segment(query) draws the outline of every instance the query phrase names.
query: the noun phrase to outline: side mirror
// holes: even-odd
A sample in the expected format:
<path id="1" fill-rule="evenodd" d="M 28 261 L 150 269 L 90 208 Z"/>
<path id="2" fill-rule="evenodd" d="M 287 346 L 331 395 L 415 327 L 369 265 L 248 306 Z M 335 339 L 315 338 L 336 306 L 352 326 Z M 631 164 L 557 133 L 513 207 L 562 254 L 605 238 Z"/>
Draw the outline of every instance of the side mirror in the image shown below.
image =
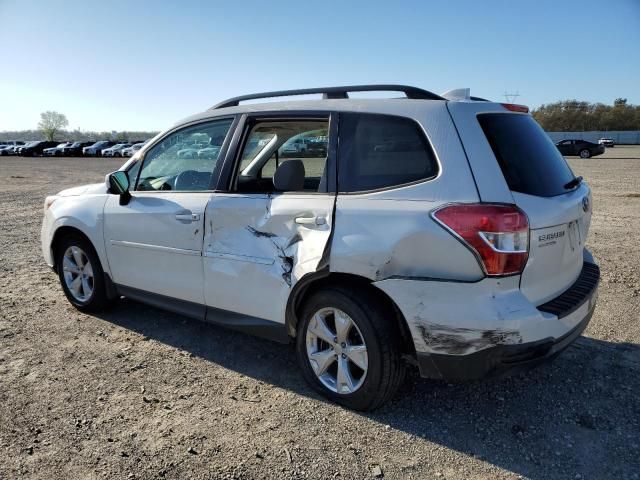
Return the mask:
<path id="1" fill-rule="evenodd" d="M 117 171 L 108 175 L 109 193 L 116 194 L 120 195 L 120 205 L 124 205 L 128 204 L 131 198 L 131 194 L 129 192 L 129 188 L 130 184 L 127 172 L 123 171 Z"/>

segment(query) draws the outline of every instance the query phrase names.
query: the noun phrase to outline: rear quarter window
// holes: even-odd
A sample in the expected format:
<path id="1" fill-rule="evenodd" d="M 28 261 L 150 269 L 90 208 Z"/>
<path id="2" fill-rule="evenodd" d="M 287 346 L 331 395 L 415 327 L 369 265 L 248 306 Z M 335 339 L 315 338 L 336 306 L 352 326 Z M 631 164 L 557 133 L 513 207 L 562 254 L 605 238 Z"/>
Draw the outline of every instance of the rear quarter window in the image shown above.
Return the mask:
<path id="1" fill-rule="evenodd" d="M 492 149 L 510 190 L 517 192 L 536 196 L 547 197 L 559 195 L 567 192 L 564 186 L 574 178 L 574 174 L 557 148 L 544 131 L 530 115 L 525 115 L 509 113 L 488 113 L 478 115 L 478 121 Z"/>
<path id="2" fill-rule="evenodd" d="M 438 170 L 438 165 L 431 147 L 417 123 L 409 118 L 387 115 L 352 113 L 341 113 L 339 123 L 338 172 L 339 192 L 356 192 L 388 188 L 436 177 Z"/>

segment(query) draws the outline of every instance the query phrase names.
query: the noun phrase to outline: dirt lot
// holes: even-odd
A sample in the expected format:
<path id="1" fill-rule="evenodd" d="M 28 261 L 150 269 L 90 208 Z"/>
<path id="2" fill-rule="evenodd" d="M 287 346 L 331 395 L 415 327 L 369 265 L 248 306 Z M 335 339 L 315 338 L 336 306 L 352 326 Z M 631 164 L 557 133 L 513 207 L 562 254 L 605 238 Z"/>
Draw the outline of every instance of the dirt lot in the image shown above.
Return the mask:
<path id="1" fill-rule="evenodd" d="M 53 273 L 42 263 L 39 241 L 43 197 L 66 187 L 99 181 L 121 163 L 116 160 L 0 157 L 0 479 L 29 478 L 369 478 L 378 474 L 388 478 L 435 478 L 640 479 L 640 147 L 615 147 L 599 158 L 570 160 L 572 167 L 593 186 L 595 211 L 589 244 L 603 271 L 598 309 L 585 335 L 554 362 L 518 377 L 460 385 L 424 381 L 412 375 L 393 403 L 372 414 L 362 415 L 324 402 L 306 386 L 296 366 L 293 349 L 224 330 L 124 300 L 110 312 L 88 317 L 68 305 Z"/>

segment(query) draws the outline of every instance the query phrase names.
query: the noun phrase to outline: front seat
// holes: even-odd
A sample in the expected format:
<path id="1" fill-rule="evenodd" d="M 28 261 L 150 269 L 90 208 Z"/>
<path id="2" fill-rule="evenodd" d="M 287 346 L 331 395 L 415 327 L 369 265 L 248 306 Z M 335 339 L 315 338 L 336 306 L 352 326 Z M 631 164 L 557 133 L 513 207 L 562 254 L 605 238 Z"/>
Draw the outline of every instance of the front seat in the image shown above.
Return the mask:
<path id="1" fill-rule="evenodd" d="M 302 160 L 296 159 L 284 161 L 277 169 L 273 178 L 273 183 L 276 190 L 281 191 L 300 191 L 304 190 L 305 172 L 305 168 Z"/>

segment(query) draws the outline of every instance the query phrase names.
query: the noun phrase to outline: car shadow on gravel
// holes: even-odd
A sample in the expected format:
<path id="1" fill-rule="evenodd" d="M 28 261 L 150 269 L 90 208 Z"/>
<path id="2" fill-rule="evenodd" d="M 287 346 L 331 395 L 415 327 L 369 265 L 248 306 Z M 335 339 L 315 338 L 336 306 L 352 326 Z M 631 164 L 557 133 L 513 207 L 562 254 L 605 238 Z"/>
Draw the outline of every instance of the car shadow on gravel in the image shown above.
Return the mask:
<path id="1" fill-rule="evenodd" d="M 460 384 L 451 384 L 420 379 L 413 371 L 392 403 L 372 413 L 352 413 L 379 424 L 386 430 L 395 429 L 412 435 L 415 442 L 432 442 L 529 478 L 621 478 L 638 479 L 640 463 L 640 345 L 627 343 L 618 344 L 581 337 L 553 362 L 513 377 Z M 123 299 L 113 310 L 97 315 L 102 319 L 241 374 L 325 403 L 324 399 L 307 386 L 298 370 L 293 348 L 227 330 Z M 406 473 L 411 473 L 412 466 L 408 463 Z"/>

